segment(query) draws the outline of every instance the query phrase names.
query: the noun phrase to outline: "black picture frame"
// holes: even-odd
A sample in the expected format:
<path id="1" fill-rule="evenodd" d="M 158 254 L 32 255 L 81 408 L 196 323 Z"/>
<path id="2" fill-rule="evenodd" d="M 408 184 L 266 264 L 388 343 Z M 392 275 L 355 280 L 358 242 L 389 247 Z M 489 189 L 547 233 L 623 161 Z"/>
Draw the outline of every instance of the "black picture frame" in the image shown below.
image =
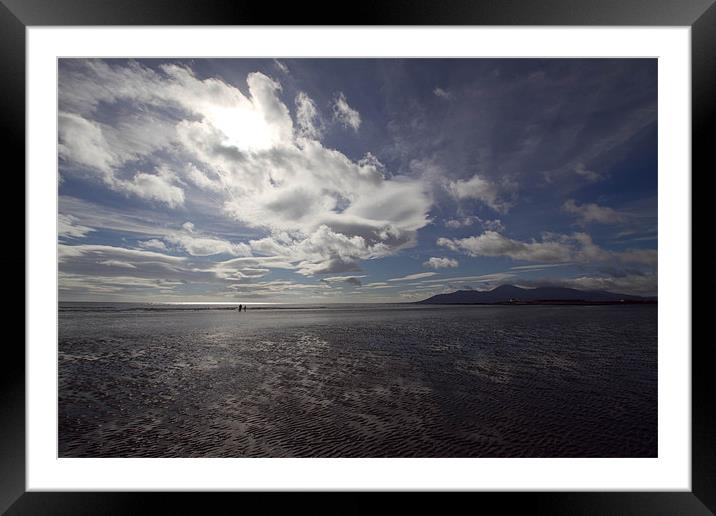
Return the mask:
<path id="1" fill-rule="evenodd" d="M 0 76 L 2 109 L 0 120 L 5 147 L 5 178 L 12 182 L 5 198 L 23 199 L 25 159 L 25 30 L 27 26 L 55 25 L 294 25 L 518 25 L 691 26 L 692 43 L 692 169 L 713 169 L 707 128 L 716 110 L 716 3 L 712 0 L 538 0 L 531 1 L 407 0 L 385 2 L 365 1 L 340 6 L 326 2 L 273 4 L 265 2 L 202 0 L 0 0 Z M 280 506 L 294 511 L 353 513 L 371 512 L 385 506 L 382 493 L 352 493 L 336 495 L 309 493 L 276 496 L 265 493 L 194 494 L 25 492 L 25 353 L 19 337 L 4 339 L 0 399 L 0 512 L 11 514 L 118 514 L 147 512 L 157 502 L 164 512 L 209 512 L 208 505 L 240 503 L 244 510 L 256 503 L 270 512 Z M 679 343 L 692 349 L 692 488 L 691 492 L 487 493 L 467 493 L 450 496 L 400 495 L 400 503 L 404 508 L 436 509 L 443 513 L 465 507 L 550 514 L 642 514 L 695 515 L 716 513 L 716 441 L 714 381 L 709 358 L 710 339 Z M 13 248 L 1 259 L 6 270 L 25 270 L 24 230 L 17 219 L 18 208 L 4 201 L 5 221 L 14 221 Z M 19 292 L 21 276 L 15 273 L 14 278 Z M 13 300 L 15 311 L 26 305 Z"/>

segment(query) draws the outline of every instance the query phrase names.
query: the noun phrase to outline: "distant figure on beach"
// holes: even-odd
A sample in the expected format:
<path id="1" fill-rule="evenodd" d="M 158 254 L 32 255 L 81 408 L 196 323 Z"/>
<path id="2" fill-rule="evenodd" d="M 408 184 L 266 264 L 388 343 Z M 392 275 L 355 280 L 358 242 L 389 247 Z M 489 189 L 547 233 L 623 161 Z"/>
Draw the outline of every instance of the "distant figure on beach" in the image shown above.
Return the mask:
<path id="1" fill-rule="evenodd" d="M 239 304 L 238 311 L 241 312 L 242 310 L 242 304 Z"/>
<path id="2" fill-rule="evenodd" d="M 244 305 L 244 311 L 248 310 L 247 309 L 247 305 Z"/>

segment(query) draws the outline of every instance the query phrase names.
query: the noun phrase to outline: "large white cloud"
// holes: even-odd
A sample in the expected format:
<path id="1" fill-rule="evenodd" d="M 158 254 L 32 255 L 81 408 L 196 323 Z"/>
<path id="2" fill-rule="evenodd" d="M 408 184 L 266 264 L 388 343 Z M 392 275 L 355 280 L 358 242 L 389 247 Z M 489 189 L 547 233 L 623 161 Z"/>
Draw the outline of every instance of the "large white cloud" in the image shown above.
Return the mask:
<path id="1" fill-rule="evenodd" d="M 336 150 L 325 147 L 319 140 L 322 133 L 320 112 L 305 92 L 296 98 L 296 123 L 281 98 L 281 84 L 262 73 L 251 73 L 246 77 L 247 94 L 220 79 L 199 79 L 189 68 L 164 64 L 155 70 L 136 63 L 114 65 L 103 61 L 81 60 L 62 68 L 60 76 L 60 154 L 70 173 L 93 174 L 111 189 L 174 208 L 201 201 L 215 205 L 243 226 L 264 230 L 266 237 L 250 244 L 255 252 L 282 257 L 304 275 L 355 270 L 360 260 L 392 254 L 415 243 L 417 230 L 427 224 L 431 200 L 427 185 L 418 179 L 402 176 L 386 177 L 384 166 L 371 154 L 356 162 Z M 174 234 L 166 240 L 197 256 L 226 252 L 237 256 L 248 253 L 247 248 L 199 237 Z M 334 99 L 334 115 L 339 122 L 356 130 L 360 126 L 360 114 L 349 106 L 342 92 Z M 135 144 L 147 130 L 149 119 L 156 121 L 159 132 L 144 145 Z"/>

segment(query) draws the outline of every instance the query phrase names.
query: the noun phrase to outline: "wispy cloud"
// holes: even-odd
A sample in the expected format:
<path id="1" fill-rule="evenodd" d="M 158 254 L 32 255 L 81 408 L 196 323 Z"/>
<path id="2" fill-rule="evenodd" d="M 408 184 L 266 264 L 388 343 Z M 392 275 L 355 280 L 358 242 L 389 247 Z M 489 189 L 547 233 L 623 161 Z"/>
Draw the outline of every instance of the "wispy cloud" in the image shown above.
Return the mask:
<path id="1" fill-rule="evenodd" d="M 413 280 L 427 278 L 438 274 L 434 272 L 424 272 L 422 273 L 416 273 L 401 277 L 386 280 L 390 282 L 395 282 Z"/>
<path id="2" fill-rule="evenodd" d="M 554 234 L 545 234 L 542 241 L 524 242 L 508 238 L 494 231 L 486 231 L 480 235 L 459 239 L 439 238 L 437 244 L 457 252 L 461 252 L 474 257 L 482 256 L 493 257 L 505 256 L 517 260 L 553 263 L 579 262 L 586 263 L 598 263 L 616 260 L 628 263 L 636 263 L 655 266 L 657 259 L 657 251 L 650 249 L 633 249 L 622 251 L 612 251 L 606 250 L 596 245 L 587 233 L 575 233 L 570 235 Z"/>
<path id="3" fill-rule="evenodd" d="M 357 276 L 346 276 L 326 277 L 321 279 L 320 281 L 329 285 L 341 285 L 355 287 L 359 287 L 363 285 L 361 279 L 367 277 L 364 275 L 359 275 Z"/>
<path id="4" fill-rule="evenodd" d="M 305 137 L 315 139 L 319 139 L 323 136 L 324 125 L 321 116 L 315 103 L 305 92 L 299 92 L 295 99 L 296 111 L 296 118 L 299 134 Z"/>
<path id="5" fill-rule="evenodd" d="M 287 65 L 277 59 L 274 59 L 273 62 L 276 67 L 282 72 L 285 74 L 289 74 L 290 72 Z"/>
<path id="6" fill-rule="evenodd" d="M 436 87 L 433 91 L 434 95 L 445 100 L 449 100 L 451 99 L 453 95 L 448 91 L 440 87 Z"/>
<path id="7" fill-rule="evenodd" d="M 361 124 L 362 120 L 359 112 L 351 107 L 348 102 L 344 93 L 339 92 L 335 99 L 333 104 L 334 118 L 337 121 L 345 127 L 351 128 L 355 131 L 357 131 Z"/>
<path id="8" fill-rule="evenodd" d="M 479 275 L 452 277 L 445 277 L 440 279 L 424 280 L 421 283 L 438 283 L 443 282 L 447 283 L 466 282 L 475 282 L 479 283 L 492 282 L 498 282 L 507 281 L 515 277 L 515 274 L 503 272 L 496 273 L 492 273 Z"/>
<path id="9" fill-rule="evenodd" d="M 592 222 L 606 224 L 614 224 L 622 222 L 626 219 L 625 215 L 609 207 L 601 206 L 595 203 L 586 203 L 579 206 L 573 199 L 569 199 L 563 204 L 562 209 L 566 212 L 575 215 L 582 224 L 590 223 Z"/>
<path id="10" fill-rule="evenodd" d="M 77 217 L 65 214 L 58 214 L 58 235 L 60 239 L 78 239 L 86 237 L 91 232 L 96 229 L 79 224 Z"/>
<path id="11" fill-rule="evenodd" d="M 510 267 L 510 270 L 524 271 L 539 270 L 556 267 L 561 267 L 571 265 L 571 262 L 566 262 L 568 263 L 544 264 L 526 265 Z"/>

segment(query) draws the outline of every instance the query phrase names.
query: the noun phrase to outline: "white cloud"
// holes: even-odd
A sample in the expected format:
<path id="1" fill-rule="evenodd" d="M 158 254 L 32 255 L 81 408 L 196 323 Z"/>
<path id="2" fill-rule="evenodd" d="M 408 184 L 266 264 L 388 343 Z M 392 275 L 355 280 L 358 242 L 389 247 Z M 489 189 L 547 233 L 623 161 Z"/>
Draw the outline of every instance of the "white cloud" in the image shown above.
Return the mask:
<path id="1" fill-rule="evenodd" d="M 137 170 L 127 178 L 120 178 L 118 167 L 130 165 L 133 160 L 147 155 L 171 142 L 178 143 L 186 131 L 197 127 L 220 133 L 224 143 L 242 150 L 267 149 L 292 139 L 292 124 L 286 107 L 275 96 L 281 85 L 259 73 L 248 74 L 247 81 L 251 97 L 246 97 L 237 89 L 217 79 L 198 80 L 188 69 L 173 65 L 163 65 L 159 73 L 136 64 L 125 66 L 111 66 L 101 61 L 88 60 L 60 74 L 60 103 L 65 109 L 59 117 L 60 156 L 70 162 L 99 172 L 102 180 L 114 189 L 165 202 L 173 207 L 183 204 L 183 192 L 172 183 L 171 174 L 163 174 L 161 168 L 155 176 Z M 158 109 L 175 108 L 180 114 L 172 124 L 154 119 L 149 123 L 135 112 L 109 125 L 88 120 L 100 102 L 113 103 L 121 100 Z M 108 134 L 115 141 L 110 145 Z M 149 140 L 151 144 L 136 145 Z M 74 107 L 75 113 L 67 112 Z"/>
<path id="2" fill-rule="evenodd" d="M 60 271 L 58 279 L 58 287 L 61 294 L 69 292 L 85 295 L 98 294 L 104 297 L 130 292 L 152 291 L 152 295 L 170 292 L 179 286 L 184 285 L 182 281 L 169 280 L 161 278 L 145 278 L 134 276 L 127 276 L 125 270 L 124 275 L 107 276 L 99 274 L 93 275 L 68 273 Z"/>
<path id="3" fill-rule="evenodd" d="M 251 247 L 245 243 L 233 243 L 227 240 L 219 238 L 196 231 L 193 223 L 187 221 L 182 225 L 183 231 L 174 232 L 163 237 L 165 241 L 178 246 L 192 256 L 208 256 L 220 254 L 228 254 L 234 256 L 251 256 Z"/>
<path id="4" fill-rule="evenodd" d="M 474 199 L 480 201 L 496 211 L 503 213 L 508 211 L 511 205 L 500 198 L 498 185 L 476 174 L 471 179 L 452 181 L 447 184 L 447 188 L 456 200 L 465 200 Z"/>
<path id="5" fill-rule="evenodd" d="M 319 281 L 328 285 L 335 285 L 335 284 L 351 286 L 351 287 L 362 286 L 361 278 L 365 278 L 365 275 L 361 275 L 357 276 L 343 276 L 329 277 L 323 278 Z"/>
<path id="6" fill-rule="evenodd" d="M 385 169 L 385 165 L 375 156 L 371 152 L 367 152 L 357 163 L 361 167 L 367 167 L 370 169 L 374 169 L 382 176 L 384 176 Z"/>
<path id="7" fill-rule="evenodd" d="M 459 266 L 459 262 L 457 260 L 445 257 L 430 257 L 427 261 L 423 263 L 423 266 L 432 268 L 436 269 L 443 268 L 455 268 Z"/>
<path id="8" fill-rule="evenodd" d="M 342 276 L 326 277 L 321 279 L 321 281 L 331 283 L 335 283 L 344 281 L 348 279 L 355 278 L 364 278 L 367 276 L 365 275 L 352 275 L 350 276 Z"/>
<path id="9" fill-rule="evenodd" d="M 79 167 L 80 177 L 93 177 L 101 181 L 114 190 L 138 195 L 145 198 L 163 201 L 173 207 L 181 203 L 183 193 L 177 186 L 172 186 L 174 176 L 158 169 L 156 175 L 150 175 L 144 172 L 138 172 L 132 177 L 127 178 L 120 174 L 122 167 L 168 145 L 174 129 L 169 122 L 139 112 L 128 119 L 117 121 L 114 126 L 88 119 L 81 114 L 60 111 L 58 118 L 58 153 L 60 158 Z"/>
<path id="10" fill-rule="evenodd" d="M 160 290 L 172 290 L 177 286 L 190 282 L 194 283 L 210 280 L 215 277 L 208 273 L 192 271 L 186 259 L 152 251 L 125 248 L 103 245 L 74 245 L 58 244 L 59 270 L 58 285 L 63 295 L 108 294 L 119 294 L 138 289 L 150 288 Z"/>
<path id="11" fill-rule="evenodd" d="M 80 59 L 60 72 L 60 104 L 63 111 L 71 114 L 63 130 L 73 131 L 72 123 L 80 127 L 65 154 L 67 161 L 93 170 L 109 188 L 177 208 L 198 203 L 217 207 L 222 215 L 268 235 L 248 244 L 265 249 L 257 252 L 275 256 L 304 275 L 356 271 L 360 260 L 389 255 L 416 244 L 416 231 L 427 224 L 432 201 L 428 193 L 431 186 L 420 179 L 397 175 L 387 178 L 385 168 L 370 152 L 357 162 L 305 135 L 317 136 L 315 103 L 299 94 L 296 125 L 280 96 L 281 84 L 263 74 L 254 72 L 247 76 L 248 95 L 220 79 L 198 79 L 188 68 L 164 64 L 154 71 L 136 63 L 125 65 Z M 119 141 L 115 133 L 140 133 L 140 121 L 120 110 L 113 111 L 118 120 L 93 121 L 100 106 L 109 106 L 123 102 L 164 121 L 158 141 L 133 152 L 125 141 L 117 154 L 105 135 Z M 203 254 L 219 251 L 238 256 L 247 252 L 223 241 L 190 239 L 158 227 L 151 237 L 167 237 L 190 253 Z M 349 106 L 344 94 L 338 94 L 333 111 L 338 121 L 356 130 L 360 124 L 360 114 Z M 170 146 L 176 162 L 166 162 L 165 155 L 154 151 Z M 137 169 L 137 164 L 155 163 L 153 172 Z"/>
<path id="12" fill-rule="evenodd" d="M 60 260 L 60 288 L 64 296 L 103 293 L 121 295 L 130 293 L 138 288 L 152 288 L 160 292 L 179 292 L 186 284 L 214 296 L 225 291 L 228 284 L 253 282 L 271 272 L 266 266 L 292 268 L 291 264 L 281 264 L 273 258 L 241 257 L 210 264 L 192 257 L 180 257 L 152 251 L 101 245 L 69 245 L 59 244 L 58 249 Z"/>
<path id="13" fill-rule="evenodd" d="M 596 245 L 587 233 L 576 233 L 568 235 L 545 234 L 541 242 L 534 240 L 530 242 L 526 242 L 510 239 L 494 231 L 486 231 L 481 235 L 458 239 L 439 238 L 436 243 L 457 252 L 462 252 L 470 256 L 477 257 L 481 256 L 494 257 L 504 256 L 517 260 L 552 263 L 577 262 L 581 263 L 617 261 L 652 266 L 656 265 L 657 259 L 657 251 L 648 249 L 636 250 L 628 250 L 619 252 L 605 250 Z"/>
<path id="14" fill-rule="evenodd" d="M 442 88 L 438 87 L 437 87 L 433 90 L 433 94 L 441 98 L 446 100 L 450 100 L 452 98 L 452 94 L 448 91 Z"/>
<path id="15" fill-rule="evenodd" d="M 103 265 L 114 267 L 126 268 L 135 269 L 137 268 L 134 264 L 127 262 L 119 260 L 106 260 L 104 261 L 100 261 L 99 263 Z"/>
<path id="16" fill-rule="evenodd" d="M 479 217 L 475 216 L 469 216 L 455 219 L 449 219 L 445 221 L 444 225 L 451 229 L 458 229 L 462 227 L 468 227 L 479 221 Z"/>
<path id="17" fill-rule="evenodd" d="M 160 240 L 156 239 L 151 239 L 144 241 L 138 241 L 139 246 L 148 249 L 155 249 L 164 251 L 168 250 L 164 242 Z"/>
<path id="18" fill-rule="evenodd" d="M 112 145 L 108 142 L 102 124 L 88 120 L 77 114 L 60 112 L 58 119 L 59 142 L 58 151 L 60 158 L 82 167 L 84 175 L 93 170 L 98 173 L 97 178 L 114 190 L 131 193 L 144 198 L 164 202 L 173 208 L 184 203 L 184 191 L 173 184 L 173 175 L 164 169 L 159 169 L 156 175 L 138 171 L 131 179 L 120 178 L 116 169 L 129 160 L 139 155 L 133 151 L 118 153 L 116 145 Z"/>
<path id="19" fill-rule="evenodd" d="M 427 278 L 438 274 L 434 272 L 424 272 L 422 273 L 416 273 L 401 277 L 389 279 L 386 281 L 391 282 L 406 281 Z"/>
<path id="20" fill-rule="evenodd" d="M 250 256 L 251 250 L 247 244 L 243 243 L 234 244 L 228 241 L 207 236 L 201 237 L 185 234 L 176 234 L 176 235 L 165 237 L 166 240 L 180 247 L 192 256 L 208 256 L 220 254 L 227 254 L 235 256 Z"/>
<path id="21" fill-rule="evenodd" d="M 78 245 L 74 245 L 58 244 L 58 255 L 59 261 L 64 261 L 68 259 L 83 257 L 91 257 L 96 261 L 103 259 L 117 259 L 131 263 L 154 262 L 161 262 L 169 264 L 179 264 L 186 260 L 182 257 L 177 257 L 151 251 L 140 250 L 104 245 L 92 245 L 88 244 Z"/>
<path id="22" fill-rule="evenodd" d="M 275 65 L 279 70 L 285 74 L 289 74 L 290 73 L 288 67 L 282 62 L 277 59 L 274 59 L 273 61 Z"/>
<path id="23" fill-rule="evenodd" d="M 315 139 L 320 139 L 323 133 L 323 123 L 319 112 L 314 101 L 304 92 L 299 92 L 295 98 L 296 112 L 296 118 L 299 134 L 305 137 Z"/>
<path id="24" fill-rule="evenodd" d="M 621 261 L 627 263 L 633 263 L 647 266 L 656 267 L 658 263 L 658 254 L 656 249 L 631 249 L 613 254 Z"/>
<path id="25" fill-rule="evenodd" d="M 355 271 L 357 260 L 389 255 L 415 243 L 417 230 L 427 224 L 427 216 L 430 200 L 419 181 L 398 176 L 386 181 L 376 163 L 364 160 L 359 164 L 353 164 L 340 155 L 309 142 L 305 151 L 328 166 L 322 169 L 302 168 L 285 172 L 294 177 L 294 181 L 263 185 L 255 195 L 225 204 L 233 216 L 250 226 L 262 227 L 271 231 L 271 236 L 250 243 L 255 250 L 267 254 L 276 253 L 302 260 L 299 272 L 306 274 Z M 275 168 L 276 176 L 284 170 Z"/>
<path id="26" fill-rule="evenodd" d="M 71 161 L 80 166 L 97 170 L 104 181 L 110 183 L 113 179 L 113 167 L 121 163 L 121 160 L 110 147 L 102 131 L 100 124 L 86 119 L 79 115 L 71 113 L 60 112 L 58 116 L 58 126 L 59 138 L 58 151 L 60 158 Z"/>
<path id="27" fill-rule="evenodd" d="M 563 205 L 563 210 L 571 214 L 576 215 L 581 223 L 588 223 L 593 222 L 605 224 L 613 224 L 625 221 L 625 215 L 611 208 L 602 206 L 592 203 L 577 205 L 573 199 L 568 199 Z"/>
<path id="28" fill-rule="evenodd" d="M 440 283 L 442 282 L 452 284 L 457 282 L 480 283 L 488 283 L 503 282 L 514 277 L 515 275 L 511 273 L 499 272 L 501 273 L 493 273 L 481 275 L 454 277 L 447 277 L 438 279 L 424 280 L 420 283 Z"/>
<path id="29" fill-rule="evenodd" d="M 157 174 L 150 174 L 142 172 L 138 172 L 131 180 L 125 181 L 115 181 L 118 189 L 130 192 L 142 198 L 159 201 L 164 203 L 173 208 L 184 204 L 184 191 L 173 184 L 173 175 L 164 169 L 160 169 Z"/>
<path id="30" fill-rule="evenodd" d="M 578 175 L 586 179 L 591 182 L 595 182 L 602 179 L 602 175 L 592 170 L 587 169 L 583 163 L 577 163 L 574 168 L 574 172 Z"/>
<path id="31" fill-rule="evenodd" d="M 599 290 L 617 293 L 647 296 L 656 296 L 658 292 L 658 278 L 656 274 L 632 274 L 630 275 L 608 276 L 582 276 L 571 278 L 543 278 L 536 280 L 520 280 L 516 282 L 517 285 L 529 287 L 552 286 L 558 286 L 578 289 L 583 290 Z"/>
<path id="32" fill-rule="evenodd" d="M 286 280 L 275 280 L 255 283 L 235 283 L 227 287 L 232 293 L 239 294 L 244 297 L 255 297 L 259 298 L 267 296 L 285 296 L 299 293 L 308 294 L 313 293 L 323 288 L 319 285 L 314 285 L 298 283 Z"/>
<path id="33" fill-rule="evenodd" d="M 59 238 L 68 238 L 73 239 L 86 237 L 88 233 L 95 231 L 95 229 L 90 227 L 85 226 L 78 223 L 78 218 L 72 215 L 62 214 L 58 214 L 58 234 Z"/>
<path id="34" fill-rule="evenodd" d="M 656 250 L 605 251 L 586 234 L 548 235 L 523 241 L 505 238 L 503 222 L 466 215 L 477 201 L 503 214 L 515 200 L 510 183 L 502 179 L 554 166 L 533 149 L 549 149 L 531 118 L 519 127 L 528 128 L 508 145 L 489 145 L 490 123 L 476 133 L 435 126 L 419 107 L 406 105 L 406 120 L 429 133 L 395 131 L 395 139 L 413 139 L 410 146 L 380 150 L 387 167 L 370 152 L 360 159 L 338 152 L 319 141 L 329 120 L 357 131 L 364 120 L 341 92 L 325 110 L 323 119 L 313 99 L 288 87 L 286 92 L 270 72 L 249 74 L 241 84 L 197 76 L 188 67 L 156 64 L 150 68 L 132 61 L 75 59 L 60 61 L 59 94 L 59 148 L 61 176 L 69 181 L 93 179 L 93 185 L 136 198 L 131 210 L 121 211 L 115 201 L 101 206 L 77 199 L 60 199 L 60 210 L 59 231 L 62 244 L 106 230 L 130 233 L 127 242 L 142 238 L 135 250 L 101 246 L 65 246 L 60 252 L 65 278 L 84 267 L 95 278 L 108 278 L 121 272 L 127 286 L 96 279 L 94 289 L 140 288 L 127 278 L 147 274 L 169 274 L 160 288 L 174 288 L 169 281 L 213 281 L 218 288 L 227 284 L 252 282 L 279 268 L 306 275 L 350 273 L 360 270 L 360 261 L 393 255 L 416 244 L 418 231 L 430 222 L 431 191 L 447 190 L 458 203 L 455 218 L 445 222 L 446 227 L 459 228 L 480 224 L 485 233 L 468 239 L 443 239 L 443 246 L 475 256 L 508 256 L 537 263 L 532 270 L 567 263 L 614 262 L 656 267 Z M 596 170 L 609 169 L 600 157 L 655 119 L 655 110 L 647 106 L 620 128 L 596 139 L 586 147 L 573 138 L 584 122 L 568 123 L 559 147 L 580 149 L 555 159 L 554 177 L 576 183 L 603 178 Z M 584 223 L 616 221 L 619 216 L 636 217 L 637 211 L 628 206 L 628 215 L 594 204 L 577 205 L 573 200 L 564 207 Z M 458 144 L 473 145 L 469 162 L 442 141 L 446 135 L 457 135 Z M 287 65 L 277 60 L 267 68 L 282 80 L 289 80 Z M 202 230 L 176 226 L 187 211 Z M 454 93 L 436 86 L 434 95 L 447 99 Z M 470 169 L 469 177 L 458 179 L 453 173 Z M 407 286 L 382 282 L 373 288 Z M 469 117 L 453 128 L 475 124 Z M 156 288 L 147 277 L 136 281 Z M 284 288 L 288 283 L 271 283 L 271 288 Z M 215 222 L 214 234 L 202 232 Z M 220 262 L 201 258 L 219 255 Z"/>
<path id="35" fill-rule="evenodd" d="M 549 268 L 560 267 L 565 266 L 570 264 L 568 261 L 567 263 L 549 264 L 540 264 L 530 265 L 516 266 L 510 267 L 510 270 L 525 271 L 537 271 Z"/>
<path id="36" fill-rule="evenodd" d="M 285 234 L 250 241 L 251 248 L 254 252 L 283 258 L 287 261 L 296 262 L 297 272 L 307 276 L 320 274 L 359 271 L 358 260 L 374 258 L 388 255 L 393 251 L 386 242 L 390 243 L 389 235 L 382 241 L 380 235 L 369 231 L 366 236 L 356 235 L 350 237 L 342 233 L 334 231 L 325 225 L 321 225 L 312 233 L 295 237 Z"/>
<path id="37" fill-rule="evenodd" d="M 212 264 L 208 269 L 199 269 L 211 273 L 216 277 L 223 280 L 239 280 L 264 276 L 270 272 L 270 269 L 293 269 L 294 265 L 286 261 L 279 257 L 238 257 Z"/>
<path id="38" fill-rule="evenodd" d="M 463 252 L 470 256 L 487 256 L 491 257 L 508 256 L 514 259 L 530 261 L 542 261 L 553 262 L 568 261 L 571 255 L 569 248 L 559 241 L 533 242 L 521 242 L 507 238 L 494 231 L 485 231 L 482 235 L 458 239 L 438 238 L 437 244 L 458 252 Z"/>
<path id="39" fill-rule="evenodd" d="M 496 219 L 492 220 L 488 219 L 482 219 L 479 217 L 473 215 L 455 219 L 449 219 L 445 221 L 444 225 L 449 228 L 454 229 L 458 229 L 462 227 L 469 227 L 476 223 L 480 223 L 484 229 L 499 232 L 504 231 L 505 227 L 502 223 L 500 219 Z"/>
<path id="40" fill-rule="evenodd" d="M 214 172 L 210 177 L 209 173 L 201 170 L 193 163 L 189 163 L 185 169 L 186 178 L 194 185 L 201 189 L 212 192 L 220 192 L 223 187 L 220 176 Z"/>
<path id="41" fill-rule="evenodd" d="M 504 231 L 505 227 L 502 223 L 500 219 L 495 219 L 493 220 L 482 220 L 480 221 L 484 229 L 492 231 L 496 231 L 499 232 Z"/>
<path id="42" fill-rule="evenodd" d="M 333 104 L 334 118 L 346 128 L 350 127 L 355 131 L 357 131 L 361 124 L 361 117 L 358 111 L 350 107 L 344 94 L 341 91 L 336 97 Z"/>
<path id="43" fill-rule="evenodd" d="M 81 199 L 60 194 L 58 208 L 61 213 L 71 213 L 78 218 L 81 224 L 95 228 L 154 237 L 171 232 L 164 227 L 173 222 L 174 218 L 171 214 L 164 214 L 156 210 L 148 211 L 141 208 L 137 208 L 130 210 L 123 209 L 109 205 L 101 205 Z"/>

